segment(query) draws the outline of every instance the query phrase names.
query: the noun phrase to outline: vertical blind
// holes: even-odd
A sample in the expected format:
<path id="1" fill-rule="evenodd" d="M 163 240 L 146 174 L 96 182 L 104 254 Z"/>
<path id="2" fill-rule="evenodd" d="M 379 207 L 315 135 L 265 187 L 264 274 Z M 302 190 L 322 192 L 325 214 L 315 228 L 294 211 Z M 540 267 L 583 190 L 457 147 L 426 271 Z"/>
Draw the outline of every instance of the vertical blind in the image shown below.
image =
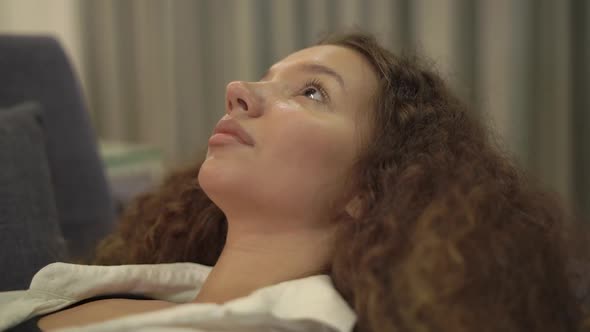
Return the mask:
<path id="1" fill-rule="evenodd" d="M 478 0 L 170 0 L 86 1 L 79 2 L 84 77 L 87 96 L 97 130 L 103 138 L 149 143 L 160 147 L 171 162 L 187 159 L 203 151 L 214 124 L 223 115 L 225 86 L 230 80 L 257 80 L 269 66 L 291 52 L 312 44 L 327 33 L 354 28 L 374 33 L 382 43 L 397 53 L 418 53 L 434 63 L 460 96 L 494 129 L 502 143 L 519 163 L 548 186 L 575 204 L 583 215 L 590 215 L 590 96 L 590 2 L 583 0 Z"/>

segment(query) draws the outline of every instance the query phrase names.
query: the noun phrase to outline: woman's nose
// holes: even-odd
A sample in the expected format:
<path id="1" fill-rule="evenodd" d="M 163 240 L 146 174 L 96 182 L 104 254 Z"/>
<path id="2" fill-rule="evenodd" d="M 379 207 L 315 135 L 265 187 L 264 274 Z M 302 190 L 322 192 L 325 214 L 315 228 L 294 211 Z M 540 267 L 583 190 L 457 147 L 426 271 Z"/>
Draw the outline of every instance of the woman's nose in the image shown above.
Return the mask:
<path id="1" fill-rule="evenodd" d="M 235 81 L 228 84 L 226 88 L 226 113 L 229 114 L 234 111 L 245 111 L 250 116 L 257 116 L 261 112 L 257 96 L 253 92 L 246 82 L 239 81 Z"/>

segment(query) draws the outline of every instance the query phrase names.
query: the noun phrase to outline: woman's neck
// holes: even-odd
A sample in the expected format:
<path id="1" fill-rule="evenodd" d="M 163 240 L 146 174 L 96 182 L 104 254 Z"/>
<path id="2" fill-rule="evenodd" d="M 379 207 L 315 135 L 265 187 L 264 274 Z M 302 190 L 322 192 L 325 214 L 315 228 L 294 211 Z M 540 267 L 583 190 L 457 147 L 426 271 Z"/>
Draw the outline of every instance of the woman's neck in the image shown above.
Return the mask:
<path id="1" fill-rule="evenodd" d="M 221 304 L 230 300 L 245 296 L 258 289 L 285 281 L 301 278 L 326 272 L 331 253 L 333 234 L 333 227 L 322 229 L 309 230 L 296 232 L 247 234 L 240 234 L 232 233 L 230 228 L 225 246 L 219 259 L 207 278 L 194 302 L 204 303 L 204 302 Z"/>

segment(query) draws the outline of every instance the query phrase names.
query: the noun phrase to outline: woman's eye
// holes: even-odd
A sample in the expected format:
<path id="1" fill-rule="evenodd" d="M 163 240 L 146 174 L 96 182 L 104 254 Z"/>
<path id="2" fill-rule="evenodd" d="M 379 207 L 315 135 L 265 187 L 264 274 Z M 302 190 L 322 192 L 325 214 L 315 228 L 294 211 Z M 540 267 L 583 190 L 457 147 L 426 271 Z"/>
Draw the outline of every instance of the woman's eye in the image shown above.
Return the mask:
<path id="1" fill-rule="evenodd" d="M 324 99 L 324 97 L 322 93 L 317 88 L 313 87 L 309 87 L 304 90 L 303 94 L 309 98 L 318 101 L 323 101 Z"/>
<path id="2" fill-rule="evenodd" d="M 306 97 L 318 102 L 325 103 L 329 102 L 329 97 L 326 91 L 323 87 L 320 82 L 316 80 L 311 81 L 306 83 L 302 92 L 302 95 L 306 96 Z"/>

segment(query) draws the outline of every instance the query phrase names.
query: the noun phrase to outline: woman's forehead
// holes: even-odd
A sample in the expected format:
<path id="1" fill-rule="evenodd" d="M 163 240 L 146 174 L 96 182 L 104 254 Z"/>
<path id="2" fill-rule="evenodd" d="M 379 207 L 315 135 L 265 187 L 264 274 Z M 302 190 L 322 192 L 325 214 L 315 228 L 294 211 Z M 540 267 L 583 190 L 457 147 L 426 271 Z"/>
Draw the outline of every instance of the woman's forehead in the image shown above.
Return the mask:
<path id="1" fill-rule="evenodd" d="M 342 77 L 344 85 L 354 88 L 359 85 L 377 88 L 377 78 L 368 61 L 359 53 L 347 47 L 332 45 L 319 45 L 303 49 L 291 54 L 275 64 L 269 69 L 269 73 L 294 70 L 294 71 L 311 65 L 322 66 L 333 71 Z"/>

